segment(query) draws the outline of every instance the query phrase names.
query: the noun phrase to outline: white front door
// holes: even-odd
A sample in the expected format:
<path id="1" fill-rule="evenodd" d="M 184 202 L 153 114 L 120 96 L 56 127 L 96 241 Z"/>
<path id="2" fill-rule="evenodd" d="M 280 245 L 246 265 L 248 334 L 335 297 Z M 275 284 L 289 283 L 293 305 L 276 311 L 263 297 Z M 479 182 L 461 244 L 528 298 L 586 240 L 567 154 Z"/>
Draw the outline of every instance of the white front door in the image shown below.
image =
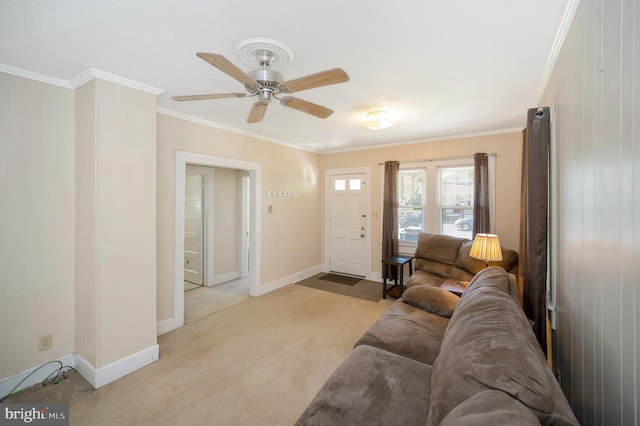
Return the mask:
<path id="1" fill-rule="evenodd" d="M 345 174 L 343 175 L 331 175 L 328 188 L 329 194 L 328 200 L 329 224 L 329 267 L 331 271 L 360 276 L 365 276 L 366 242 L 367 219 L 366 214 L 366 207 L 365 174 Z"/>
<path id="2" fill-rule="evenodd" d="M 184 280 L 199 285 L 203 285 L 203 179 L 203 175 L 187 175 L 185 185 L 185 221 L 184 244 Z"/>

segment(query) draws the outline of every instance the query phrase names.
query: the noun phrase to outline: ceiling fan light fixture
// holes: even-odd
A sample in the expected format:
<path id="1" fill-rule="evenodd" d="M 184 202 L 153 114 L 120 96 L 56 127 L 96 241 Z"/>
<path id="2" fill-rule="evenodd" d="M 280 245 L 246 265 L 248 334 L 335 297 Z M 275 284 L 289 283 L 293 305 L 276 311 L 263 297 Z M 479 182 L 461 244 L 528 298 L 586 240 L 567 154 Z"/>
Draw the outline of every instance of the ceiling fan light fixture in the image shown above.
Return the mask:
<path id="1" fill-rule="evenodd" d="M 388 117 L 388 111 L 378 110 L 376 111 L 368 112 L 365 124 L 369 129 L 376 130 L 387 128 L 393 126 L 394 124 Z"/>

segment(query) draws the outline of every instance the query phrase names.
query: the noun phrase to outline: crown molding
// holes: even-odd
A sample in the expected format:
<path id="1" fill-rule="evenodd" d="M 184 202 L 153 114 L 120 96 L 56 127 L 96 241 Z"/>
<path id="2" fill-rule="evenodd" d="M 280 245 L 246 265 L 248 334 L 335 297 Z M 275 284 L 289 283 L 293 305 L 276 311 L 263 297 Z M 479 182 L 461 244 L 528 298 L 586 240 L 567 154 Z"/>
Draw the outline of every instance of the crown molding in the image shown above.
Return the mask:
<path id="1" fill-rule="evenodd" d="M 522 132 L 523 127 L 517 127 L 513 128 L 510 128 L 474 133 L 453 135 L 421 139 L 400 141 L 396 142 L 372 145 L 360 146 L 359 147 L 331 150 L 323 151 L 319 154 L 330 154 L 357 151 L 376 149 L 407 145 L 412 145 L 426 143 L 447 141 L 448 140 L 455 140 L 471 138 L 504 134 Z"/>
<path id="2" fill-rule="evenodd" d="M 112 82 L 117 84 L 135 89 L 155 95 L 158 95 L 164 92 L 164 90 L 133 80 L 129 79 L 113 74 L 92 68 L 90 68 L 85 71 L 74 78 L 70 83 L 71 88 L 75 89 L 83 85 L 94 78 Z"/>
<path id="3" fill-rule="evenodd" d="M 580 4 L 580 0 L 569 0 L 564 12 L 557 32 L 555 37 L 549 54 L 547 60 L 539 77 L 534 94 L 534 104 L 539 105 L 546 89 L 558 58 L 567 36 L 577 11 Z"/>
<path id="4" fill-rule="evenodd" d="M 152 94 L 157 96 L 164 92 L 164 90 L 133 80 L 122 77 L 114 74 L 91 68 L 86 70 L 70 81 L 56 78 L 29 71 L 0 63 L 0 71 L 9 74 L 69 89 L 75 89 L 95 78 L 104 80 Z"/>
<path id="5" fill-rule="evenodd" d="M 36 73 L 18 68 L 3 64 L 0 64 L 0 72 L 2 72 L 20 77 L 45 83 L 69 89 L 73 89 L 70 82 L 65 80 L 52 77 Z"/>
<path id="6" fill-rule="evenodd" d="M 318 152 L 303 148 L 295 145 L 289 144 L 279 140 L 261 135 L 241 130 L 197 117 L 174 111 L 166 108 L 158 107 L 156 112 L 169 116 L 191 122 L 237 134 L 250 137 L 272 143 L 307 152 L 318 153 Z"/>

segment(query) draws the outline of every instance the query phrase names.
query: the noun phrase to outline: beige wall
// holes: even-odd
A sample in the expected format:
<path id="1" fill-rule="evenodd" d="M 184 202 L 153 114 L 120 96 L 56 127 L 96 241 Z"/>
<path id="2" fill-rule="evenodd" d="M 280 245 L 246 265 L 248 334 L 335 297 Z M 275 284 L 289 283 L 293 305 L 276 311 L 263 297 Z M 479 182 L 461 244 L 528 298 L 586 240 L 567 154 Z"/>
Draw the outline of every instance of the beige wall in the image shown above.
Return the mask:
<path id="1" fill-rule="evenodd" d="M 517 250 L 519 246 L 520 173 L 521 175 L 522 136 L 520 132 L 419 143 L 337 153 L 322 155 L 320 175 L 324 178 L 324 170 L 355 167 L 370 167 L 372 171 L 372 227 L 371 250 L 372 256 L 371 263 L 374 271 L 380 272 L 382 216 L 381 212 L 382 202 L 382 180 L 380 163 L 389 160 L 396 160 L 402 162 L 413 162 L 423 160 L 465 157 L 471 158 L 477 152 L 496 153 L 496 231 L 503 246 Z"/>
<path id="2" fill-rule="evenodd" d="M 557 152 L 556 182 L 558 215 L 556 277 L 558 322 L 556 351 L 562 386 L 581 424 L 631 425 L 640 423 L 640 281 L 638 271 L 640 260 L 640 95 L 640 45 L 637 40 L 640 29 L 640 15 L 636 1 L 597 2 L 593 0 L 582 0 L 544 96 L 542 106 L 553 106 Z"/>
<path id="3" fill-rule="evenodd" d="M 102 80 L 93 80 L 78 90 L 77 106 L 79 113 L 78 118 L 77 159 L 78 168 L 77 191 L 78 217 L 76 239 L 78 248 L 76 286 L 78 304 L 76 312 L 77 334 L 77 353 L 97 369 L 156 345 L 155 297 L 156 283 L 156 235 L 155 212 L 156 199 L 155 168 L 156 144 L 156 96 Z"/>
<path id="4" fill-rule="evenodd" d="M 87 142 L 75 144 L 76 150 L 75 157 L 80 160 L 76 165 L 76 180 L 75 267 L 75 318 L 91 319 L 96 315 L 96 308 L 97 288 L 95 284 L 96 270 L 96 253 L 97 247 L 93 236 L 96 232 L 97 210 L 95 200 L 97 193 L 96 187 L 95 160 L 97 149 L 95 142 L 96 122 L 96 81 L 92 80 L 76 90 L 76 104 L 82 106 L 76 110 L 76 140 Z M 95 320 L 76 321 L 76 352 L 95 366 L 97 357 L 97 324 Z"/>
<path id="5" fill-rule="evenodd" d="M 321 216 L 318 172 L 319 168 L 319 155 L 219 129 L 158 113 L 157 183 L 158 187 L 157 213 L 158 263 L 158 322 L 171 318 L 173 311 L 175 176 L 175 151 L 178 150 L 258 163 L 262 165 L 262 205 L 257 207 L 261 218 L 261 276 L 257 278 L 261 286 L 320 265 L 320 226 Z M 267 197 L 267 191 L 272 188 L 291 188 L 295 190 L 295 197 Z M 267 213 L 266 205 L 272 205 L 272 214 Z"/>
<path id="6" fill-rule="evenodd" d="M 240 182 L 240 172 L 235 170 L 216 168 L 214 180 L 214 212 L 214 271 L 217 276 L 240 271 L 239 250 L 240 227 L 242 223 L 240 204 L 241 187 Z"/>
<path id="7" fill-rule="evenodd" d="M 0 379 L 75 351 L 74 336 L 74 144 L 75 98 L 74 91 L 0 73 Z M 38 336 L 53 333 L 53 348 L 38 352 Z"/>

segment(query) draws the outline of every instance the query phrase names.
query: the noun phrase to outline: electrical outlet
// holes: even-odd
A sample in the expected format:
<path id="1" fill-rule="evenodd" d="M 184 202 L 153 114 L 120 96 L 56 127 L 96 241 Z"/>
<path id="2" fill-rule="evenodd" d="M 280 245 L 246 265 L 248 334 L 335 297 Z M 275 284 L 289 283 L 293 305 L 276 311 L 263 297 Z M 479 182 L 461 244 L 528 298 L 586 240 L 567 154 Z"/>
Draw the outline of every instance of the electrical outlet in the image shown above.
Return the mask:
<path id="1" fill-rule="evenodd" d="M 43 351 L 52 348 L 52 335 L 50 332 L 49 334 L 43 335 L 39 337 L 39 351 Z"/>

